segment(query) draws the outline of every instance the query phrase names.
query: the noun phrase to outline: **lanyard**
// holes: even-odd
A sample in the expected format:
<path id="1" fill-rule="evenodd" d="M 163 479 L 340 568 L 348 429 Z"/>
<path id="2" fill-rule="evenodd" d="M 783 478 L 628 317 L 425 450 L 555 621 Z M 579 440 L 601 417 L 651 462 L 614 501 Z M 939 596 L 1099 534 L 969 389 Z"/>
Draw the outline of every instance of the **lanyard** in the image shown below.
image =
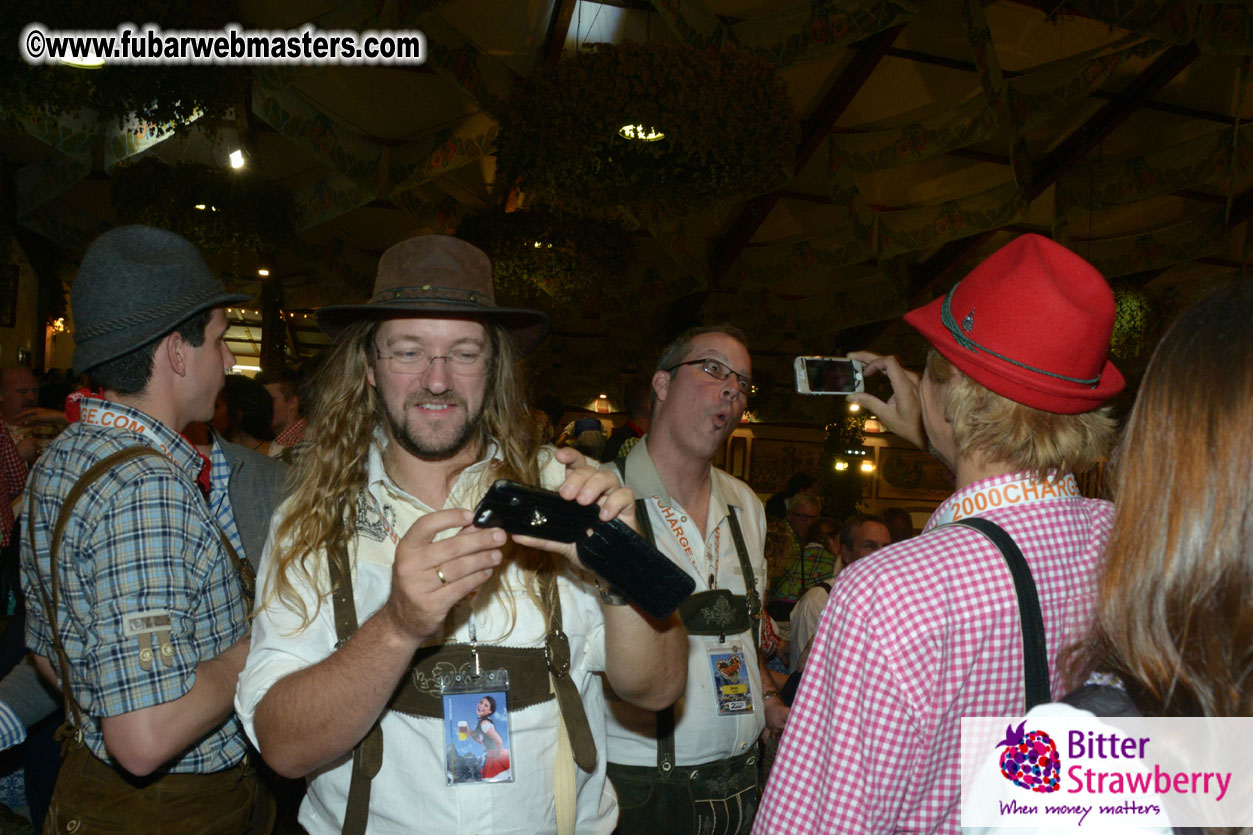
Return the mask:
<path id="1" fill-rule="evenodd" d="M 957 521 L 994 508 L 1017 507 L 1046 502 L 1076 498 L 1082 496 L 1073 473 L 1060 478 L 1022 478 L 1008 483 L 983 486 L 951 498 L 941 505 L 927 525 L 927 529 Z"/>
<path id="2" fill-rule="evenodd" d="M 672 506 L 663 505 L 660 497 L 652 497 L 664 522 L 664 527 L 668 529 L 682 550 L 699 577 L 702 573 L 702 567 L 697 560 L 689 538 L 682 523 L 681 519 Z M 720 563 L 720 548 L 721 524 L 715 526 L 713 550 L 714 554 L 712 568 L 708 575 L 708 585 L 711 590 L 717 587 L 716 581 Z M 704 568 L 709 569 L 710 559 L 706 548 Z"/>

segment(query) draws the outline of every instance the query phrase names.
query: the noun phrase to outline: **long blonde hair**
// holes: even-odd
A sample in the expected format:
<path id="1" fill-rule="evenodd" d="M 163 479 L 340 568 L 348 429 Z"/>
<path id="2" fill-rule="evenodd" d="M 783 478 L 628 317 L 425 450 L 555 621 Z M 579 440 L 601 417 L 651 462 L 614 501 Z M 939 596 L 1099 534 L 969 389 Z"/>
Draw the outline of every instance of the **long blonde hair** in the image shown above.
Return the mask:
<path id="1" fill-rule="evenodd" d="M 301 630 L 312 621 L 325 598 L 350 576 L 346 556 L 356 533 L 357 503 L 366 486 L 369 451 L 376 428 L 381 425 L 383 405 L 366 372 L 374 361 L 374 344 L 380 321 L 366 318 L 347 327 L 337 338 L 313 380 L 318 394 L 310 422 L 311 445 L 299 456 L 293 476 L 295 486 L 274 536 L 273 583 L 263 606 L 277 600 L 301 617 Z M 538 454 L 541 440 L 538 425 L 531 419 L 523 380 L 518 369 L 518 353 L 510 333 L 496 324 L 484 323 L 491 345 L 489 378 L 478 435 L 467 442 L 484 449 L 494 440 L 501 456 L 492 469 L 491 478 L 508 478 L 530 484 L 539 483 Z M 527 592 L 539 603 L 535 574 L 542 570 L 553 571 L 558 563 L 554 555 L 510 545 L 505 546 L 506 560 L 516 560 L 527 576 Z M 329 588 L 321 587 L 319 567 L 323 557 L 338 568 L 339 580 Z M 317 590 L 317 608 L 309 612 L 297 589 L 302 586 Z"/>

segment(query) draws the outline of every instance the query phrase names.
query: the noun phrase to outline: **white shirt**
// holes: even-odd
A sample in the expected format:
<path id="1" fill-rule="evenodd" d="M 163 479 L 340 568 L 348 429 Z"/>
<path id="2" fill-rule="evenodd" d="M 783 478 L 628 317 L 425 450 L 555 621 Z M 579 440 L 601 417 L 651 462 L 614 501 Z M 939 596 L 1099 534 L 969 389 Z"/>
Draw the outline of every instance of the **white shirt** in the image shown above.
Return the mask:
<path id="1" fill-rule="evenodd" d="M 523 710 L 509 710 L 511 765 L 516 782 L 445 786 L 444 730 L 439 718 L 416 718 L 388 710 L 383 713 L 383 766 L 371 785 L 368 834 L 395 833 L 555 833 L 554 770 L 560 714 L 555 699 Z M 570 572 L 558 576 L 564 630 L 571 645 L 571 677 L 581 695 L 597 750 L 597 767 L 591 775 L 574 766 L 577 785 L 577 832 L 610 833 L 616 823 L 617 799 L 605 776 L 606 729 L 603 687 L 596 673 L 604 669 L 604 624 L 597 592 Z M 300 618 L 276 601 L 259 612 L 254 622 L 250 653 L 237 687 L 236 710 L 255 745 L 254 713 L 259 702 L 276 680 L 328 657 L 336 642 L 333 608 L 327 595 L 311 625 L 295 634 Z M 512 563 L 502 571 L 512 588 L 517 621 L 506 638 L 510 615 L 499 599 L 485 597 L 474 613 L 478 642 L 543 648 L 546 631 L 544 614 L 527 597 L 521 573 Z M 382 606 L 390 592 L 394 546 L 377 526 L 359 523 L 358 535 L 351 546 L 354 600 L 362 623 Z M 309 786 L 298 820 L 311 835 L 340 833 L 351 774 L 351 751 L 308 776 Z M 401 489 L 385 474 L 378 439 L 370 449 L 367 488 L 399 536 L 431 509 Z M 493 446 L 486 459 L 462 471 L 445 504 L 445 508 L 473 508 L 493 479 L 488 463 L 498 455 Z M 469 607 L 460 605 L 449 616 L 444 641 L 469 642 Z M 541 483 L 554 488 L 565 479 L 564 467 L 546 450 L 541 453 Z M 264 600 L 273 581 L 269 571 L 271 550 L 268 546 L 262 562 L 260 600 Z M 300 596 L 312 613 L 316 598 L 312 588 L 299 587 Z M 326 584 L 325 561 L 321 561 L 319 582 Z M 276 515 L 276 521 L 292 508 L 286 505 Z"/>
<path id="2" fill-rule="evenodd" d="M 789 640 L 791 647 L 792 668 L 797 670 L 802 669 L 802 654 L 815 633 L 829 596 L 829 591 L 818 584 L 805 591 L 791 611 Z M 834 584 L 835 575 L 825 580 L 828 585 Z"/>
<path id="3" fill-rule="evenodd" d="M 746 593 L 745 581 L 730 529 L 729 510 L 733 505 L 745 540 L 759 598 L 764 595 L 767 579 L 764 553 L 765 519 L 763 503 L 745 483 L 714 467 L 711 471 L 712 482 L 708 519 L 703 540 L 698 527 L 668 494 L 647 452 L 647 435 L 637 443 L 625 460 L 626 482 L 646 504 L 657 547 L 696 580 L 696 594 L 710 589 L 709 575 L 714 572 L 717 586 L 738 595 Z M 744 753 L 755 743 L 765 725 L 758 656 L 750 630 L 719 640 L 719 636 L 689 636 L 689 663 L 686 690 L 675 706 L 675 744 L 677 765 L 693 765 L 724 759 Z M 616 700 L 610 703 L 609 730 L 609 761 L 634 766 L 651 766 L 657 763 L 656 714 Z M 737 646 L 743 652 L 753 697 L 753 712 L 728 716 L 718 716 L 709 650 Z"/>

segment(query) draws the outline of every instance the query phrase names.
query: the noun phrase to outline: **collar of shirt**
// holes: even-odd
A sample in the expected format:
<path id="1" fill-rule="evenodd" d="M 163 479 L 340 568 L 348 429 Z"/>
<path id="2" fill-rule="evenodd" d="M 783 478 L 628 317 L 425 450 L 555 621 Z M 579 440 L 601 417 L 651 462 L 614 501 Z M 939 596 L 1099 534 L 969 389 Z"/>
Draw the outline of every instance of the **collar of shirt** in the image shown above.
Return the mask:
<path id="1" fill-rule="evenodd" d="M 127 432 L 163 453 L 180 469 L 186 472 L 195 481 L 201 473 L 203 458 L 190 442 L 162 422 L 139 410 L 114 401 L 88 396 L 81 399 L 80 404 L 81 423 L 117 432 Z"/>
<path id="2" fill-rule="evenodd" d="M 624 468 L 628 469 L 630 483 L 637 486 L 636 492 L 637 498 L 655 497 L 663 507 L 673 507 L 674 503 L 665 487 L 647 450 L 648 436 L 643 436 L 626 457 Z M 734 502 L 728 501 L 728 496 L 718 476 L 718 471 L 710 465 L 711 489 L 709 515 L 705 527 L 705 537 L 710 536 L 722 521 L 729 515 L 730 507 L 735 506 L 742 511 Z"/>
<path id="3" fill-rule="evenodd" d="M 292 446 L 298 443 L 302 440 L 306 429 L 307 423 L 306 418 L 299 418 L 284 430 L 273 440 L 273 444 L 284 446 Z"/>
<path id="4" fill-rule="evenodd" d="M 988 477 L 972 483 L 960 489 L 939 505 L 924 527 L 924 533 L 949 522 L 970 516 L 980 516 L 996 508 L 1043 501 L 1081 498 L 1074 476 L 1069 474 L 1062 476 L 1055 475 L 1039 478 L 1025 471 Z M 1039 485 L 1041 489 L 1020 489 L 1022 484 Z"/>
<path id="5" fill-rule="evenodd" d="M 373 441 L 370 447 L 367 466 L 367 490 L 378 500 L 390 495 L 413 503 L 425 512 L 443 509 L 429 507 L 395 482 L 386 471 L 383 460 L 383 453 L 389 442 L 384 429 L 380 426 L 375 429 Z M 502 458 L 497 443 L 490 441 L 482 459 L 463 469 L 449 491 L 444 507 L 457 507 L 465 492 L 466 486 L 480 481 L 492 464 Z"/>

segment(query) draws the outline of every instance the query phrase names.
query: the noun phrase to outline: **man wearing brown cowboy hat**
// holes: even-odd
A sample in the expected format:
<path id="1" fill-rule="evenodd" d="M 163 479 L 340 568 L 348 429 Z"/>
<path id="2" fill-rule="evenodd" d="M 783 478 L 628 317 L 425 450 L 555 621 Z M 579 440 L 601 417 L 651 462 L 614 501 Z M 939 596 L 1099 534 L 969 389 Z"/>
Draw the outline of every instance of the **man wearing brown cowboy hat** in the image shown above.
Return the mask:
<path id="1" fill-rule="evenodd" d="M 46 821 L 46 831 L 253 832 L 254 805 L 263 811 L 255 825 L 268 829 L 272 802 L 256 803 L 258 783 L 246 760 L 247 742 L 233 711 L 234 688 L 248 649 L 247 592 L 236 550 L 218 526 L 199 480 L 210 466 L 179 433 L 190 421 L 209 419 L 233 356 L 223 340 L 227 326 L 223 306 L 247 297 L 226 292 L 190 243 L 171 232 L 129 225 L 104 233 L 89 246 L 72 287 L 76 375 L 86 372 L 99 392 L 80 401 L 80 418 L 48 446 L 31 475 L 22 558 L 24 589 L 28 602 L 27 641 L 43 674 L 63 689 L 70 739 Z"/>
<path id="2" fill-rule="evenodd" d="M 1081 257 L 1038 235 L 1023 235 L 988 257 L 945 296 L 905 315 L 933 347 L 921 380 L 891 358 L 861 353 L 868 373 L 886 373 L 895 393 L 887 403 L 867 394 L 853 396 L 897 433 L 930 450 L 956 474 L 956 492 L 938 507 L 921 536 L 888 546 L 840 572 L 820 624 L 754 830 L 761 833 L 959 832 L 959 719 L 964 716 L 1015 716 L 1068 690 L 1056 663 L 1061 650 L 1086 634 L 1093 610 L 1095 575 L 1113 519 L 1110 502 L 1083 498 L 1073 477 L 1104 457 L 1114 436 L 1114 421 L 1102 403 L 1123 389 L 1123 377 L 1106 357 L 1115 311 L 1112 293 L 1102 276 Z"/>
<path id="3" fill-rule="evenodd" d="M 605 709 L 600 672 L 624 699 L 657 710 L 677 699 L 685 680 L 686 637 L 676 620 L 656 622 L 597 588 L 564 547 L 470 526 L 472 509 L 495 479 L 506 478 L 559 489 L 564 497 L 601 505 L 600 519 L 633 519 L 633 496 L 608 472 L 564 466 L 576 455 L 542 446 L 514 364 L 537 345 L 549 326 L 543 312 L 496 307 L 487 256 L 459 239 L 432 235 L 401 242 L 383 254 L 370 302 L 321 308 L 318 321 L 336 339 L 321 369 L 312 443 L 297 464 L 297 490 L 276 518 L 266 559 L 251 652 L 238 689 L 237 708 L 264 757 L 280 774 L 310 779 L 299 822 L 313 835 L 343 832 L 610 832 L 618 809 L 605 775 Z"/>

